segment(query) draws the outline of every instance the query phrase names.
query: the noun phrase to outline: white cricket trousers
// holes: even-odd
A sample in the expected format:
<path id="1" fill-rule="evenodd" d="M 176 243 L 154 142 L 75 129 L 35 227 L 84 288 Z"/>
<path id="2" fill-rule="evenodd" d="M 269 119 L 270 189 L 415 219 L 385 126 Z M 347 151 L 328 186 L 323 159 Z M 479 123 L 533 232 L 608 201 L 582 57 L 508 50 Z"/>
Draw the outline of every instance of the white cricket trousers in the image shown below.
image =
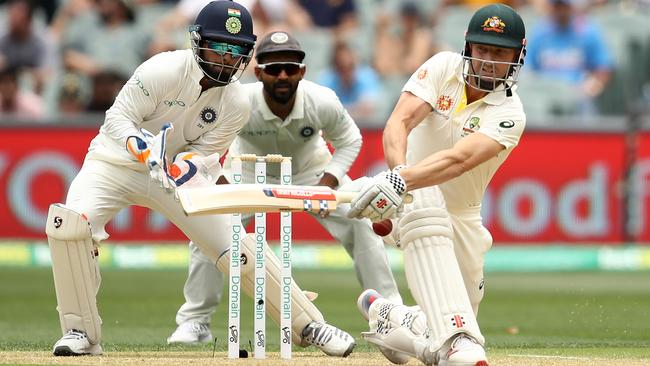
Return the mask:
<path id="1" fill-rule="evenodd" d="M 484 275 L 483 271 L 485 254 L 492 247 L 492 237 L 488 230 L 483 226 L 480 214 L 480 207 L 468 209 L 450 209 L 449 212 L 454 234 L 453 241 L 455 254 L 460 268 L 468 295 L 475 315 L 478 314 L 479 305 L 484 295 Z"/>

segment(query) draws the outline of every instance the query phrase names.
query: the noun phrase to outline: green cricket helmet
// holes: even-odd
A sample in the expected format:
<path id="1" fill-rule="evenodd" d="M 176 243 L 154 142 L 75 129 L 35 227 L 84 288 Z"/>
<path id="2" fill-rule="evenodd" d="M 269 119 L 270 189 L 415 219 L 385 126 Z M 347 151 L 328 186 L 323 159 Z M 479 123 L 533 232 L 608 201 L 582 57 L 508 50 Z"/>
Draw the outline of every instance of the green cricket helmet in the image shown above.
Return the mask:
<path id="1" fill-rule="evenodd" d="M 465 46 L 463 52 L 465 63 L 464 73 L 466 84 L 483 91 L 494 91 L 499 85 L 503 84 L 505 89 L 509 90 L 516 83 L 520 69 L 524 62 L 526 41 L 525 34 L 525 25 L 520 15 L 512 8 L 503 4 L 490 4 L 479 9 L 475 12 L 470 21 L 465 36 Z M 517 62 L 502 62 L 485 60 L 472 57 L 470 44 L 481 44 L 519 50 Z M 483 63 L 506 64 L 510 67 L 505 77 L 499 77 L 493 74 L 483 72 Z M 478 61 L 482 63 L 476 72 L 471 61 Z M 469 84 L 469 78 L 476 78 L 480 81 L 473 85 Z M 491 80 L 486 82 L 485 77 Z"/>

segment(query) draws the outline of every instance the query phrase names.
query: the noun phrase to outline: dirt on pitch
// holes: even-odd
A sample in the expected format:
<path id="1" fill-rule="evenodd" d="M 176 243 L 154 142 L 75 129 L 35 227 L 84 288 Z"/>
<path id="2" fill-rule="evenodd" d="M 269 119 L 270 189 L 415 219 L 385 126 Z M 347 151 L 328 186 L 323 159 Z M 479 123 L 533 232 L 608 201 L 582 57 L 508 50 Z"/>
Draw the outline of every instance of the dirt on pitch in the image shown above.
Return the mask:
<path id="1" fill-rule="evenodd" d="M 224 352 L 216 353 L 213 358 L 212 354 L 188 352 L 109 352 L 102 356 L 62 357 L 53 357 L 49 352 L 13 352 L 1 351 L 0 356 L 0 364 L 21 365 L 91 365 L 114 366 L 133 366 L 148 365 L 155 366 L 188 365 L 196 366 L 205 365 L 303 365 L 315 366 L 358 365 L 392 365 L 378 353 L 363 352 L 355 353 L 345 359 L 329 357 L 313 353 L 294 353 L 291 361 L 279 359 L 278 353 L 267 353 L 268 358 L 264 360 L 256 360 L 251 358 L 235 360 L 229 360 Z M 610 366 L 649 366 L 648 360 L 628 359 L 615 359 L 580 357 L 568 357 L 533 355 L 495 355 L 490 358 L 490 364 L 494 366 L 589 366 L 606 364 Z M 412 360 L 407 365 L 423 365 L 417 361 Z"/>

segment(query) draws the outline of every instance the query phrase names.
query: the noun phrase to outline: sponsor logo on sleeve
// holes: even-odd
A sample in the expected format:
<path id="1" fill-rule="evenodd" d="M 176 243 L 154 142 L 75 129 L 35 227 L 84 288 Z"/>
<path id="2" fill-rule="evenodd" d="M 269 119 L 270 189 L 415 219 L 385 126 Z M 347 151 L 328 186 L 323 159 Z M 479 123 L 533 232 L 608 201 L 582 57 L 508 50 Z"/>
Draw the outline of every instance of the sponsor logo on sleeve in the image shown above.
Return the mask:
<path id="1" fill-rule="evenodd" d="M 140 76 L 137 72 L 136 74 L 134 74 L 130 82 L 132 84 L 136 85 L 142 91 L 145 96 L 150 96 L 150 94 L 146 88 L 145 88 L 143 83 L 141 79 L 140 80 Z"/>
<path id="2" fill-rule="evenodd" d="M 418 80 L 422 80 L 427 77 L 428 71 L 426 68 L 421 68 L 418 72 L 416 77 L 417 77 Z"/>
<path id="3" fill-rule="evenodd" d="M 511 128 L 515 126 L 515 125 L 514 121 L 510 120 L 506 121 L 503 121 L 499 123 L 499 126 L 503 128 Z"/>

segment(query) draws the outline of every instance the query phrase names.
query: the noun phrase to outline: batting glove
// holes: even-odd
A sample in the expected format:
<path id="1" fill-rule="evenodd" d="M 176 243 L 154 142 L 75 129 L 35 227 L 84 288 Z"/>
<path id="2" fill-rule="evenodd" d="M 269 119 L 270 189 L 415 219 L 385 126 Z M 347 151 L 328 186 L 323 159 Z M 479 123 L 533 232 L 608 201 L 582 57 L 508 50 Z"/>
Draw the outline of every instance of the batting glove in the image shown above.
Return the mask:
<path id="1" fill-rule="evenodd" d="M 394 217 L 398 209 L 402 206 L 406 191 L 406 183 L 397 170 L 382 172 L 373 178 L 362 178 L 358 184 L 361 185 L 358 195 L 350 202 L 350 209 L 346 215 L 351 218 L 361 218 L 365 217 L 375 222 Z M 346 187 L 342 187 L 341 190 L 350 190 L 351 186 Z"/>
<path id="2" fill-rule="evenodd" d="M 169 169 L 169 174 L 174 180 L 176 186 L 188 188 L 195 187 L 200 187 L 215 184 L 218 178 L 221 174 L 221 166 L 219 162 L 220 156 L 218 152 L 205 157 L 192 153 L 185 152 L 179 154 L 175 157 L 174 162 Z"/>

